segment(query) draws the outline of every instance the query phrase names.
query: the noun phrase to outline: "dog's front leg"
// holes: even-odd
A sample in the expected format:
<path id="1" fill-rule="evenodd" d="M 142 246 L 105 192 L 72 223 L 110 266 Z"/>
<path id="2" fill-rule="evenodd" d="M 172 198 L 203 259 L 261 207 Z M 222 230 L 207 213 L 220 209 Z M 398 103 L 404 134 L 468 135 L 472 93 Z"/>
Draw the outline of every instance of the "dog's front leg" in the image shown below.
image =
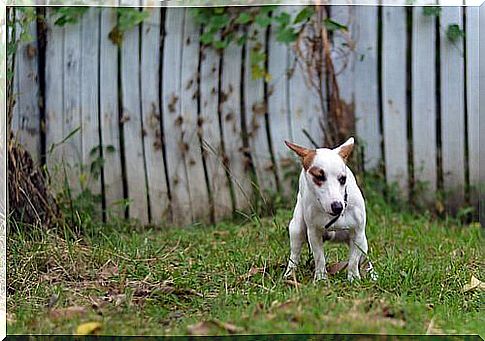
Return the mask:
<path id="1" fill-rule="evenodd" d="M 326 266 L 325 258 L 323 248 L 323 242 L 322 233 L 319 229 L 314 226 L 309 226 L 307 229 L 308 239 L 315 263 L 315 271 L 314 280 L 316 281 L 323 280 L 327 279 Z"/>
<path id="2" fill-rule="evenodd" d="M 350 241 L 350 252 L 348 266 L 348 280 L 351 281 L 355 279 L 361 279 L 359 269 L 361 262 L 367 254 L 368 246 L 367 239 L 363 231 L 358 231 L 354 233 Z"/>
<path id="3" fill-rule="evenodd" d="M 290 277 L 298 265 L 301 253 L 302 247 L 306 239 L 306 225 L 303 218 L 302 210 L 300 202 L 300 199 L 298 199 L 294 212 L 293 217 L 289 225 L 290 247 L 291 252 L 290 257 L 287 268 L 285 272 L 284 277 L 286 278 Z"/>

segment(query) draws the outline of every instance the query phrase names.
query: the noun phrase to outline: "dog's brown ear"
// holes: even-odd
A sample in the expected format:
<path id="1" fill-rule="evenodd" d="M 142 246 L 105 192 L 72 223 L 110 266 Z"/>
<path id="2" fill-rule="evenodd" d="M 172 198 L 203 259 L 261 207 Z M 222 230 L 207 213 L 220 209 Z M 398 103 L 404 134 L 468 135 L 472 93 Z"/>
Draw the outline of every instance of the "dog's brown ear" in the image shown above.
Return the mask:
<path id="1" fill-rule="evenodd" d="M 347 141 L 335 149 L 340 156 L 341 156 L 344 161 L 347 161 L 353 149 L 354 143 L 354 138 L 352 137 L 350 137 Z"/>
<path id="2" fill-rule="evenodd" d="M 307 169 L 310 167 L 316 154 L 316 150 L 303 147 L 287 141 L 285 141 L 285 144 L 300 157 L 302 163 L 304 168 Z"/>

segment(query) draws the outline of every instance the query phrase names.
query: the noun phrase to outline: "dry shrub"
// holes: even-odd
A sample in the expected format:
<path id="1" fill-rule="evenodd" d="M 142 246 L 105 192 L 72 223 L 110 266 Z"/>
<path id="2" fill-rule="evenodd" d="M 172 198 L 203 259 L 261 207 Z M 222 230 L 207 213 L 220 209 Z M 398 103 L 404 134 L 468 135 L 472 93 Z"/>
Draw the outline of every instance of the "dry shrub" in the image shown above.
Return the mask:
<path id="1" fill-rule="evenodd" d="M 18 223 L 26 224 L 32 226 L 44 226 L 49 227 L 59 221 L 61 215 L 58 206 L 54 197 L 47 187 L 47 182 L 39 166 L 35 164 L 28 151 L 13 139 L 9 139 L 8 148 L 8 193 L 9 217 Z"/>

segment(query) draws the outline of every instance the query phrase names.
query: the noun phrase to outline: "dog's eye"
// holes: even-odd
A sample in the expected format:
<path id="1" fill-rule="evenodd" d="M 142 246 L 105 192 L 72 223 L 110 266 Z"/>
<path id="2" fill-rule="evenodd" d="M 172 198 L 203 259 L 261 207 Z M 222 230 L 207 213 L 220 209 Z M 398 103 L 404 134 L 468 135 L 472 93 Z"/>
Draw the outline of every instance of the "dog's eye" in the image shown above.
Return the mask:
<path id="1" fill-rule="evenodd" d="M 341 185 L 344 185 L 346 182 L 346 176 L 341 176 L 338 180 Z"/>
<path id="2" fill-rule="evenodd" d="M 326 181 L 326 177 L 325 174 L 317 174 L 319 175 L 314 175 L 315 179 L 318 181 L 322 182 Z"/>

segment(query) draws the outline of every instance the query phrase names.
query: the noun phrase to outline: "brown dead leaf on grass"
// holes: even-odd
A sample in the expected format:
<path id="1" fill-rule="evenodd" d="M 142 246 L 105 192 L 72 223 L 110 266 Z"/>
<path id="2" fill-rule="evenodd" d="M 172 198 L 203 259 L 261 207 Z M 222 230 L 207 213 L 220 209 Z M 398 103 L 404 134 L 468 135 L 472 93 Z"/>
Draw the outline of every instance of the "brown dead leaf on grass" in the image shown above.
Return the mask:
<path id="1" fill-rule="evenodd" d="M 328 275 L 332 276 L 346 269 L 348 265 L 348 262 L 346 261 L 342 261 L 340 262 L 334 263 L 327 266 L 327 271 Z"/>
<path id="2" fill-rule="evenodd" d="M 251 267 L 251 268 L 246 274 L 239 276 L 239 280 L 246 280 L 259 273 L 265 273 L 265 269 L 260 267 Z"/>
<path id="3" fill-rule="evenodd" d="M 224 322 L 215 319 L 213 320 L 203 321 L 193 325 L 189 325 L 187 328 L 188 333 L 191 335 L 208 335 L 213 334 L 214 331 L 222 329 L 226 331 L 231 334 L 243 333 L 244 329 L 233 324 Z"/>

